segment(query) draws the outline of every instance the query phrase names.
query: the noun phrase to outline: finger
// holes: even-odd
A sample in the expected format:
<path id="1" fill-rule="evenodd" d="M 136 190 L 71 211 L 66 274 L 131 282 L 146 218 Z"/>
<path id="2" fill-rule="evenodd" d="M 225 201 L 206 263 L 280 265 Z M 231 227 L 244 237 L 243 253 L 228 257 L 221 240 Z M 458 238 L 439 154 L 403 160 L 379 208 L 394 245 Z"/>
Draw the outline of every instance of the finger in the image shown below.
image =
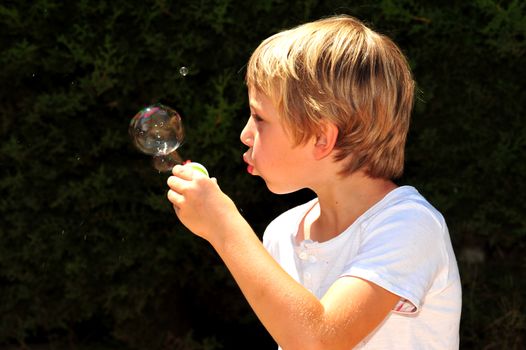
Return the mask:
<path id="1" fill-rule="evenodd" d="M 170 189 L 167 193 L 167 197 L 168 199 L 173 205 L 176 210 L 180 209 L 184 201 L 184 197 L 175 191 L 171 190 Z"/>
<path id="2" fill-rule="evenodd" d="M 187 181 L 177 176 L 170 176 L 167 180 L 167 184 L 171 190 L 176 191 L 174 192 L 182 193 L 186 185 Z"/>
<path id="3" fill-rule="evenodd" d="M 193 178 L 193 174 L 194 170 L 190 167 L 181 165 L 177 165 L 173 167 L 172 172 L 173 175 L 186 180 L 192 180 Z"/>
<path id="4" fill-rule="evenodd" d="M 180 208 L 174 205 L 172 206 L 175 213 L 178 218 L 180 214 L 179 215 L 180 211 Z"/>

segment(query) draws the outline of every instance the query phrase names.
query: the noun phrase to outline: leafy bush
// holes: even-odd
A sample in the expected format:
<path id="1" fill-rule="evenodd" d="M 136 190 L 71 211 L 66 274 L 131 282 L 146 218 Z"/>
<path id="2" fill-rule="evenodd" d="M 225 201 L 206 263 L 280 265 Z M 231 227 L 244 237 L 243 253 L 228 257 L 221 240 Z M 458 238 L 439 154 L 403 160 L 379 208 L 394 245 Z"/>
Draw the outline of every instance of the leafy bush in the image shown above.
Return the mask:
<path id="1" fill-rule="evenodd" d="M 0 6 L 0 42 L 0 139 L 0 286 L 0 343 L 32 344 L 41 342 L 81 344 L 102 342 L 135 349 L 207 349 L 241 347 L 240 331 L 253 337 L 247 347 L 267 347 L 272 343 L 251 312 L 224 266 L 208 245 L 192 236 L 178 223 L 166 198 L 166 175 L 154 171 L 147 157 L 132 149 L 127 132 L 129 120 L 141 107 L 158 101 L 177 108 L 183 116 L 187 140 L 180 150 L 183 157 L 202 161 L 259 232 L 276 213 L 310 195 L 305 193 L 279 198 L 268 195 L 262 184 L 243 174 L 242 146 L 237 139 L 248 115 L 242 69 L 257 43 L 278 30 L 334 13 L 353 14 L 394 39 L 408 55 L 418 84 L 418 95 L 408 148 L 406 173 L 401 182 L 413 184 L 446 215 L 461 265 L 464 288 L 464 310 L 461 333 L 462 348 L 521 348 L 524 344 L 524 289 L 526 218 L 523 198 L 526 140 L 523 79 L 525 75 L 525 4 L 517 0 L 507 1 L 481 0 L 448 4 L 407 0 L 359 1 L 254 1 L 206 0 L 184 4 L 164 0 L 136 1 L 76 1 L 37 0 L 5 2 Z M 186 77 L 178 73 L 183 65 L 190 70 Z"/>

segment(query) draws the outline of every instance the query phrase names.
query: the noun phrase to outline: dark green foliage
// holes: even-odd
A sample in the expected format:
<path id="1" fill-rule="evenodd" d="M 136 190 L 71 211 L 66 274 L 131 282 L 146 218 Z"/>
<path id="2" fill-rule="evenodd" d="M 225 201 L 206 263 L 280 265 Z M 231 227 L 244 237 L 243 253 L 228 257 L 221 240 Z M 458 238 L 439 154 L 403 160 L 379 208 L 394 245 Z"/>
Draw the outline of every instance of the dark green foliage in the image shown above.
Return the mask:
<path id="1" fill-rule="evenodd" d="M 462 349 L 523 348 L 525 287 L 526 209 L 523 198 L 526 191 L 525 59 L 526 5 L 521 1 L 410 1 L 246 1 L 210 0 L 181 2 L 165 1 L 4 1 L 0 6 L 0 224 L 0 343 L 30 344 L 39 342 L 59 344 L 66 341 L 80 348 L 87 343 L 117 344 L 115 348 L 166 349 L 268 348 L 271 342 L 251 312 L 225 268 L 207 244 L 187 233 L 177 220 L 166 198 L 166 176 L 152 169 L 148 157 L 133 150 L 126 131 L 131 117 L 145 105 L 159 101 L 180 110 L 185 124 L 187 140 L 180 150 L 183 157 L 203 162 L 259 232 L 275 214 L 310 194 L 277 198 L 267 194 L 263 184 L 244 175 L 238 136 L 248 114 L 243 79 L 244 65 L 259 42 L 274 32 L 309 20 L 340 13 L 353 14 L 394 39 L 408 55 L 419 89 L 408 147 L 406 173 L 401 182 L 416 185 L 446 216 L 460 261 L 465 295 L 461 335 Z M 178 74 L 181 66 L 190 68 L 186 78 Z M 239 332 L 253 336 L 249 341 L 239 339 Z"/>

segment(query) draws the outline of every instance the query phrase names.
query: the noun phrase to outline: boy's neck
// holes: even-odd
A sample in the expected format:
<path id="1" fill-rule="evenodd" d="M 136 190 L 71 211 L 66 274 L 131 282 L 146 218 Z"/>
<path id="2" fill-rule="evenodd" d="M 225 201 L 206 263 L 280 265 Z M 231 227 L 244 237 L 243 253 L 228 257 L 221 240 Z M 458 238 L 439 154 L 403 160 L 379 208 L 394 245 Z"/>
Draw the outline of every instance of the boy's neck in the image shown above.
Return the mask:
<path id="1" fill-rule="evenodd" d="M 398 186 L 390 180 L 370 178 L 362 172 L 357 172 L 347 177 L 338 179 L 333 181 L 329 181 L 313 191 L 317 194 L 318 202 L 312 209 L 308 211 L 301 223 L 297 238 L 299 241 L 307 239 L 320 242 L 328 241 L 343 232 L 350 226 L 363 214 L 382 199 L 390 192 Z"/>

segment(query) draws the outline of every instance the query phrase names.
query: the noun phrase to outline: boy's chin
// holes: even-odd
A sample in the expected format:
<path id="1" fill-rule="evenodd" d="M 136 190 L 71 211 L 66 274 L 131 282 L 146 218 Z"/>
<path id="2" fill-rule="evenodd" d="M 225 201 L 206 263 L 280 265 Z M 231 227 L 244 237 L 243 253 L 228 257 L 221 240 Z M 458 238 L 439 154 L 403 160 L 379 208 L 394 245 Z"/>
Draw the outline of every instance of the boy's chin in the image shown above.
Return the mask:
<path id="1" fill-rule="evenodd" d="M 266 185 L 269 191 L 277 195 L 283 195 L 293 193 L 298 191 L 302 189 L 300 188 L 293 188 L 270 183 L 269 182 L 265 180 Z"/>

